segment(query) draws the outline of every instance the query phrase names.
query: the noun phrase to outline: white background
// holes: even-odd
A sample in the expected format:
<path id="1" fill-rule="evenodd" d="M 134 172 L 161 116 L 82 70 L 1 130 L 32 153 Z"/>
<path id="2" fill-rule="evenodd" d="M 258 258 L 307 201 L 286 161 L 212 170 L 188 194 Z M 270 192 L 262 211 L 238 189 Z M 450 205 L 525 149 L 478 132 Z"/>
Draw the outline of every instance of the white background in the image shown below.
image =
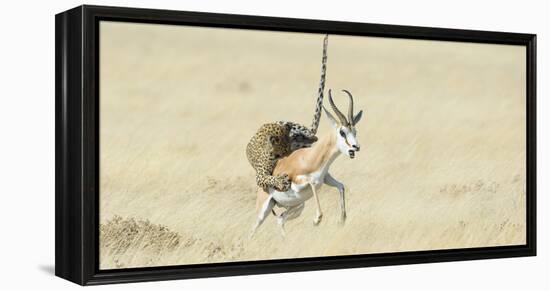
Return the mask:
<path id="1" fill-rule="evenodd" d="M 545 290 L 549 287 L 550 254 L 547 247 L 549 239 L 547 222 L 550 218 L 547 212 L 549 183 L 543 178 L 548 177 L 549 156 L 544 149 L 550 146 L 546 133 L 550 120 L 549 109 L 547 77 L 550 64 L 548 59 L 550 24 L 546 1 L 474 1 L 464 0 L 447 3 L 443 1 L 344 1 L 289 1 L 285 0 L 255 1 L 238 0 L 226 1 L 90 1 L 85 4 L 108 5 L 303 18 L 470 29 L 538 33 L 538 253 L 538 257 L 429 264 L 281 274 L 114 285 L 97 287 L 102 290 L 154 290 L 224 290 L 231 289 L 252 290 L 275 290 L 301 288 L 325 290 L 343 289 L 398 290 L 408 289 L 431 290 Z M 76 285 L 53 276 L 54 264 L 54 15 L 83 3 L 78 1 L 3 1 L 0 30 L 0 70 L 2 74 L 0 84 L 0 129 L 2 134 L 0 156 L 1 184 L 0 289 L 4 290 L 35 289 L 58 290 L 77 289 Z"/>

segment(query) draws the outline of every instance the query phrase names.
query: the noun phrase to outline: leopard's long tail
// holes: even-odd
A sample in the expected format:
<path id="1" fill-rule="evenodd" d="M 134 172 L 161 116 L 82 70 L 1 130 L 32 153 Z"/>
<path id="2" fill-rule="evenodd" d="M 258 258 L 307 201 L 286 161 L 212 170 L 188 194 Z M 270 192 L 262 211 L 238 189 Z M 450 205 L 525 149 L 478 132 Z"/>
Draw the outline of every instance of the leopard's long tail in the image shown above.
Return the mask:
<path id="1" fill-rule="evenodd" d="M 310 131 L 315 135 L 318 129 L 321 115 L 322 113 L 322 104 L 324 95 L 324 91 L 326 76 L 327 49 L 328 45 L 328 34 L 326 34 L 324 38 L 323 45 L 322 59 L 321 74 L 320 84 L 319 86 L 315 112 L 313 120 Z"/>

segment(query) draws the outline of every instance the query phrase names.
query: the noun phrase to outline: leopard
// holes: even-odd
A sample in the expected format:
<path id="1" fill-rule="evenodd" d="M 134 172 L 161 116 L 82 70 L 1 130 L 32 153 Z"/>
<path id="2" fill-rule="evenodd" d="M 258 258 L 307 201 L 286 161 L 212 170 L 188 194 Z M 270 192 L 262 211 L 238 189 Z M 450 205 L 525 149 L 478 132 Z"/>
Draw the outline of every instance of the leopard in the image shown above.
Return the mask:
<path id="1" fill-rule="evenodd" d="M 291 122 L 279 121 L 279 122 L 263 124 L 249 142 L 246 148 L 246 154 L 249 162 L 256 172 L 256 181 L 257 185 L 267 191 L 267 187 L 272 187 L 279 191 L 289 191 L 291 183 L 287 174 L 271 176 L 278 160 L 287 156 L 295 150 L 304 147 L 309 146 L 315 142 L 317 138 L 310 130 L 299 124 Z"/>
<path id="2" fill-rule="evenodd" d="M 316 133 L 318 128 L 322 110 L 322 105 L 326 76 L 327 49 L 328 43 L 328 34 L 324 36 L 321 71 L 321 80 L 319 86 L 315 112 L 312 124 L 310 128 L 295 122 L 287 121 L 281 121 L 263 124 L 256 132 L 247 145 L 246 150 L 246 154 L 249 162 L 256 172 L 256 184 L 267 192 L 269 187 L 272 187 L 278 191 L 285 192 L 290 189 L 291 182 L 287 174 L 283 174 L 274 176 L 272 174 L 278 160 L 291 154 L 292 152 L 301 148 L 309 147 L 317 141 Z"/>

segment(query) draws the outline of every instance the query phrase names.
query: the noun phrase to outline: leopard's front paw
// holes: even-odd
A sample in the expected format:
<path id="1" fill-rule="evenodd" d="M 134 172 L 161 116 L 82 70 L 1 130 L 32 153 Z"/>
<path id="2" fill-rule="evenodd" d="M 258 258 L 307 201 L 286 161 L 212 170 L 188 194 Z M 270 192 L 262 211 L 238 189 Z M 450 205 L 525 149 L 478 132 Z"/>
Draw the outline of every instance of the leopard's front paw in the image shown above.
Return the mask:
<path id="1" fill-rule="evenodd" d="M 274 185 L 275 189 L 281 192 L 285 192 L 289 190 L 291 186 L 291 182 L 289 176 L 286 174 L 281 174 L 276 177 L 276 185 Z"/>

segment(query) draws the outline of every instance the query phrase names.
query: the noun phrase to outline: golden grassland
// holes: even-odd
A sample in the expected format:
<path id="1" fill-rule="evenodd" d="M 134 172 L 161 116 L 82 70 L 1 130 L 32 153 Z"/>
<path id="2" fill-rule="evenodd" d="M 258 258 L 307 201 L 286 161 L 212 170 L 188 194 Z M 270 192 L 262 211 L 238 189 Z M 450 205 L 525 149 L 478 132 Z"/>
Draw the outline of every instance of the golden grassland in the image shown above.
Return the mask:
<path id="1" fill-rule="evenodd" d="M 353 161 L 341 155 L 331 168 L 331 173 L 347 186 L 348 219 L 344 225 L 339 224 L 338 192 L 331 188 L 322 188 L 319 194 L 325 217 L 319 226 L 313 226 L 314 204 L 308 202 L 301 217 L 287 223 L 287 238 L 281 238 L 274 217 L 269 217 L 253 239 L 247 239 L 255 218 L 255 186 L 254 173 L 245 156 L 246 143 L 262 123 L 280 120 L 291 120 L 309 125 L 313 114 L 320 69 L 322 35 L 103 22 L 101 26 L 100 69 L 101 126 L 100 151 L 100 264 L 102 269 L 323 256 L 525 244 L 525 87 L 524 48 L 515 46 L 340 36 L 329 36 L 327 88 L 334 88 L 336 101 L 345 111 L 347 99 L 337 90 L 348 89 L 355 95 L 356 110 L 363 109 L 366 113 L 357 128 L 361 150 Z M 330 129 L 323 116 L 319 135 Z"/>

